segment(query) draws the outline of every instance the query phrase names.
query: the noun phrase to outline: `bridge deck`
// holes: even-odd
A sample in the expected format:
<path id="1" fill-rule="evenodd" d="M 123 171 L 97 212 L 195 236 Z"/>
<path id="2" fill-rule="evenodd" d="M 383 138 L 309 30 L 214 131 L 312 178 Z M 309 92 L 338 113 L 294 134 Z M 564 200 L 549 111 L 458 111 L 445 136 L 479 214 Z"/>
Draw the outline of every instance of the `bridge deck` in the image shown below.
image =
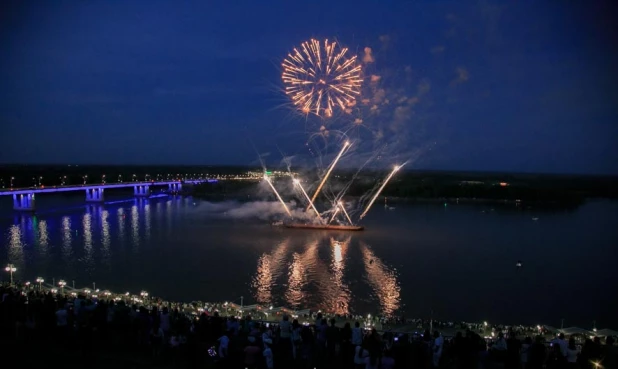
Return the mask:
<path id="1" fill-rule="evenodd" d="M 178 183 L 200 183 L 212 181 L 213 180 L 188 180 L 182 181 L 179 180 L 175 181 L 154 181 L 132 182 L 127 182 L 108 184 L 87 184 L 77 185 L 55 186 L 43 186 L 20 188 L 0 189 L 0 196 L 39 193 L 49 193 L 74 191 L 97 188 L 107 189 L 110 188 L 127 188 L 137 186 L 150 185 L 148 186 L 166 185 Z"/>

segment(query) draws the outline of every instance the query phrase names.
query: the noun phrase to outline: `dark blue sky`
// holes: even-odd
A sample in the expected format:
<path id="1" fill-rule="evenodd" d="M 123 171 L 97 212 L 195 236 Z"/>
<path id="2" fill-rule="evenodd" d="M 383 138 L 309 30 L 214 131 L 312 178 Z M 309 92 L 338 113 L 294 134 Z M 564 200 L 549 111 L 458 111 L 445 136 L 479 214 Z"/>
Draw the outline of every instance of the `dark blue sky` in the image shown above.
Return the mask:
<path id="1" fill-rule="evenodd" d="M 320 124 L 343 126 L 360 118 L 365 126 L 352 130 L 366 144 L 378 137 L 388 148 L 380 159 L 386 163 L 415 157 L 414 167 L 436 169 L 618 174 L 618 93 L 615 6 L 555 1 L 422 1 L 346 2 L 150 1 L 61 1 L 3 2 L 0 11 L 0 40 L 4 54 L 0 60 L 0 162 L 128 164 L 254 164 L 258 151 L 275 164 L 285 155 L 293 157 L 293 165 L 313 162 L 305 143 L 309 135 L 318 131 Z M 361 104 L 353 114 L 338 117 L 336 123 L 303 118 L 290 109 L 287 98 L 281 91 L 280 62 L 292 48 L 310 37 L 336 39 L 363 58 L 371 48 L 371 58 L 366 59 L 364 97 L 371 103 Z M 365 158 L 373 146 L 358 144 L 357 158 Z"/>

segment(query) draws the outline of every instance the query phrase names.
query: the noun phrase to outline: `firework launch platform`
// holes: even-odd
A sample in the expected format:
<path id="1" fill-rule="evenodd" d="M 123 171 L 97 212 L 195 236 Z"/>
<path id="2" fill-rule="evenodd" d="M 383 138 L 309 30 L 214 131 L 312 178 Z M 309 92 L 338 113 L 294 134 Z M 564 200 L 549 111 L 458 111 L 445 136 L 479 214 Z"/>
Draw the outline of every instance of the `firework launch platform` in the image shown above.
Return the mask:
<path id="1" fill-rule="evenodd" d="M 322 230 L 350 231 L 364 231 L 364 226 L 344 225 L 330 225 L 310 224 L 292 223 L 284 224 L 284 227 L 289 228 L 299 229 Z"/>

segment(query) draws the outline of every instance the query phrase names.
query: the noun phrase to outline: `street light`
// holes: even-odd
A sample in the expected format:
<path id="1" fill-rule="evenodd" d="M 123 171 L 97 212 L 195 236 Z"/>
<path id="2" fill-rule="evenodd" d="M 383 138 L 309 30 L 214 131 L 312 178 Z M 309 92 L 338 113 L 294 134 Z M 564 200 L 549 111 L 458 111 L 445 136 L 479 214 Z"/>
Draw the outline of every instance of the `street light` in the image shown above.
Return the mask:
<path id="1" fill-rule="evenodd" d="M 13 273 L 17 271 L 17 268 L 12 264 L 8 264 L 5 269 L 5 271 L 10 273 L 10 280 L 11 286 L 13 283 Z"/>
<path id="2" fill-rule="evenodd" d="M 66 286 L 66 282 L 64 280 L 60 280 L 58 283 L 58 285 L 61 289 L 61 292 L 64 293 L 64 287 Z"/>
<path id="3" fill-rule="evenodd" d="M 44 281 L 45 280 L 41 277 L 37 277 L 36 281 L 39 285 L 39 290 L 42 290 L 42 284 Z"/>

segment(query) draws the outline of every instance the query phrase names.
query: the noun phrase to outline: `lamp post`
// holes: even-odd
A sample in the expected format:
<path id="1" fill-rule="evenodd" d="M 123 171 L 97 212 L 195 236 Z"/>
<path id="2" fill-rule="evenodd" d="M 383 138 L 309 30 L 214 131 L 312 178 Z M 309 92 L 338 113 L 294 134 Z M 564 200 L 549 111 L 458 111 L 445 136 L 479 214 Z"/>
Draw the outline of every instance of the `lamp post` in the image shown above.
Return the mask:
<path id="1" fill-rule="evenodd" d="M 13 282 L 13 273 L 17 271 L 17 268 L 12 264 L 8 264 L 5 269 L 5 271 L 9 272 L 10 276 L 10 283 L 12 286 Z"/>
<path id="2" fill-rule="evenodd" d="M 44 281 L 45 280 L 41 277 L 37 277 L 36 280 L 36 281 L 39 285 L 39 289 L 41 292 L 42 288 L 42 284 Z"/>
<path id="3" fill-rule="evenodd" d="M 61 293 L 64 293 L 64 287 L 66 286 L 66 282 L 64 280 L 60 280 L 58 283 L 58 285 L 61 289 Z"/>

